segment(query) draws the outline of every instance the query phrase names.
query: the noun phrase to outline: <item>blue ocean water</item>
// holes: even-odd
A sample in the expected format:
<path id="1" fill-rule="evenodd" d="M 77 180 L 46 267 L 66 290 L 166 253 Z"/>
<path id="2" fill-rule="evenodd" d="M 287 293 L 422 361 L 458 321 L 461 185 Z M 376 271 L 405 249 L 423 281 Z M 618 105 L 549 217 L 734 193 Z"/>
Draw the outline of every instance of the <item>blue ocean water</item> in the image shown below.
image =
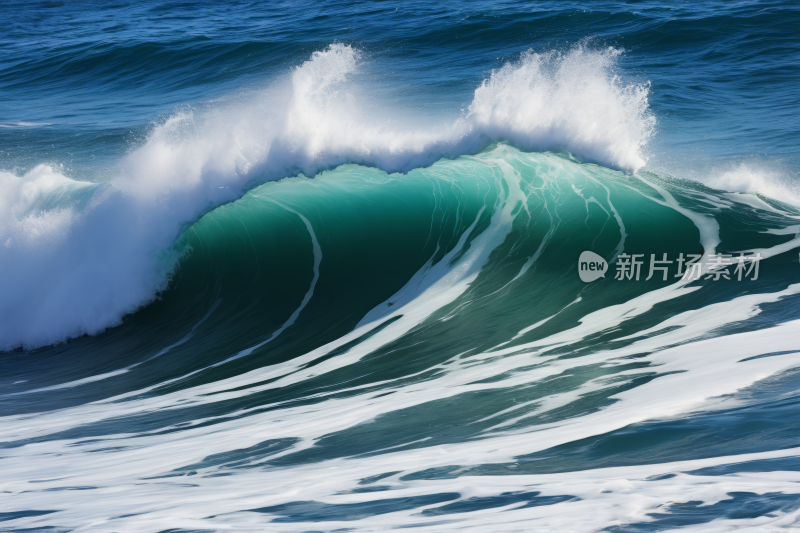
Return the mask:
<path id="1" fill-rule="evenodd" d="M 800 303 L 800 6 L 787 1 L 697 2 L 120 2 L 4 2 L 0 7 L 0 517 L 1 531 L 434 531 L 783 531 L 800 525 L 800 404 L 798 400 Z M 579 256 L 591 250 L 607 265 L 604 277 L 581 281 Z M 666 255 L 666 272 L 649 269 Z M 640 259 L 639 275 L 623 266 Z"/>

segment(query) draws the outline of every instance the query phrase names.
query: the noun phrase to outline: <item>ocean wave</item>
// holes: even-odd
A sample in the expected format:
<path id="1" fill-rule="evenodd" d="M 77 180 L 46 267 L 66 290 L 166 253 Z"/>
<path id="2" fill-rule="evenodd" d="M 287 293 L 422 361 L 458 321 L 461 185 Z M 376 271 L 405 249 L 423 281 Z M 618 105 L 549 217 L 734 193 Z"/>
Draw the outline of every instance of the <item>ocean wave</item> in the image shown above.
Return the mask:
<path id="1" fill-rule="evenodd" d="M 478 154 L 445 161 L 398 176 L 360 165 L 345 165 L 316 176 L 266 182 L 235 201 L 208 212 L 182 234 L 176 252 L 188 251 L 161 298 L 107 334 L 21 356 L 31 363 L 7 375 L 1 394 L 5 489 L 13 494 L 14 527 L 79 527 L 92 517 L 103 528 L 162 528 L 286 530 L 350 528 L 363 531 L 400 527 L 474 531 L 509 529 L 509 521 L 555 529 L 592 530 L 612 523 L 664 525 L 689 516 L 724 532 L 745 519 L 724 510 L 770 509 L 745 524 L 789 525 L 796 517 L 797 480 L 796 415 L 796 344 L 800 287 L 796 282 L 797 211 L 772 200 L 733 201 L 727 192 L 644 172 L 634 175 L 574 161 L 568 154 L 530 153 L 499 143 Z M 576 272 L 579 254 L 587 248 L 610 260 L 621 249 L 642 255 L 742 251 L 757 243 L 764 258 L 758 280 L 685 280 L 672 269 L 668 279 L 616 280 L 581 281 Z M 23 514 L 47 508 L 51 515 Z"/>
<path id="2" fill-rule="evenodd" d="M 529 150 L 565 149 L 577 156 L 633 172 L 644 164 L 643 150 L 654 131 L 655 121 L 647 106 L 648 85 L 625 83 L 615 71 L 619 50 L 609 48 L 594 50 L 580 44 L 565 52 L 529 53 L 495 71 L 476 89 L 473 102 L 457 121 L 437 127 L 397 129 L 376 121 L 362 111 L 347 82 L 359 67 L 360 51 L 348 45 L 333 44 L 293 70 L 287 83 L 277 83 L 253 99 L 201 112 L 184 108 L 154 127 L 146 141 L 123 159 L 118 176 L 98 189 L 70 179 L 44 164 L 21 176 L 3 172 L 4 201 L 0 237 L 5 274 L 0 287 L 7 296 L 0 304 L 0 349 L 41 346 L 100 331 L 120 323 L 122 317 L 150 301 L 164 288 L 180 255 L 171 248 L 183 229 L 207 210 L 236 199 L 256 183 L 302 173 L 309 175 L 346 163 L 359 163 L 392 172 L 404 172 L 448 158 L 479 151 L 492 141 L 505 140 Z M 37 211 L 25 207 L 49 197 L 49 208 Z M 86 199 L 82 205 L 75 203 L 75 196 Z"/>

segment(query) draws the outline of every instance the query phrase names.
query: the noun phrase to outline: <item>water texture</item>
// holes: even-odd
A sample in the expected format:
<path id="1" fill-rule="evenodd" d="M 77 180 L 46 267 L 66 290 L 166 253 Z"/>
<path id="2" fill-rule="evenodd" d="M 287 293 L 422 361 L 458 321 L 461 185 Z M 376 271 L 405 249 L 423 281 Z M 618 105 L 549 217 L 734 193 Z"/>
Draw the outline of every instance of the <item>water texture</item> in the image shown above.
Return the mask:
<path id="1" fill-rule="evenodd" d="M 145 2 L 8 2 L 0 6 L 0 472 L 0 531 L 74 532 L 307 531 L 703 531 L 789 531 L 800 527 L 800 265 L 800 40 L 800 9 L 793 2 L 547 2 L 161 3 Z M 584 250 L 594 252 L 608 267 L 596 281 L 582 282 L 578 258 Z M 742 272 L 713 266 L 719 256 L 753 258 Z M 641 256 L 641 276 L 618 279 L 621 263 Z M 678 270 L 678 257 L 698 259 L 694 277 Z M 667 254 L 667 272 L 649 269 Z"/>

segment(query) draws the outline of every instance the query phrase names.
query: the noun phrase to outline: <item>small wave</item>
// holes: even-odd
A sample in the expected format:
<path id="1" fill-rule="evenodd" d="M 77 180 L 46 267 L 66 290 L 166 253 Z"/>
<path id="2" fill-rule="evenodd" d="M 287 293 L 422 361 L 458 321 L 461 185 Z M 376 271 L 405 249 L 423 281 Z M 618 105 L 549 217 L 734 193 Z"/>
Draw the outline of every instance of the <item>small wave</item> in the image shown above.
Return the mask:
<path id="1" fill-rule="evenodd" d="M 21 122 L 0 122 L 0 128 L 31 128 L 51 126 L 54 124 L 52 123 L 41 123 L 25 122 L 19 121 Z"/>
<path id="2" fill-rule="evenodd" d="M 785 173 L 769 168 L 762 168 L 757 165 L 745 163 L 741 163 L 736 166 L 719 172 L 704 181 L 709 185 L 716 188 L 739 193 L 759 194 L 778 199 L 796 206 L 800 206 L 800 192 Z"/>

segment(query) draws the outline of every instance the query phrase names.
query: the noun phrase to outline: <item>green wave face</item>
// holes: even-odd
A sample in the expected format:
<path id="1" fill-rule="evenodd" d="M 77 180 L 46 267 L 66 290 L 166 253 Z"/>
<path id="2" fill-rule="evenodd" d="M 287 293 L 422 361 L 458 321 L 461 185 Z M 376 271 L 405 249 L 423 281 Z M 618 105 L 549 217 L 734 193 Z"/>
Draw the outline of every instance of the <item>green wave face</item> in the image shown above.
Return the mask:
<path id="1" fill-rule="evenodd" d="M 259 344 L 249 355 L 191 378 L 206 381 L 285 361 L 338 339 L 366 321 L 378 324 L 397 315 L 430 284 L 451 277 L 466 281 L 444 305 L 426 310 L 416 326 L 385 350 L 407 372 L 407 357 L 431 365 L 467 351 L 484 351 L 498 345 L 528 343 L 575 327 L 583 317 L 678 283 L 674 263 L 666 283 L 659 272 L 647 281 L 650 253 L 674 259 L 712 247 L 722 254 L 791 241 L 793 235 L 766 235 L 762 232 L 790 224 L 786 211 L 758 209 L 723 198 L 717 191 L 651 174 L 632 176 L 590 164 L 580 164 L 561 154 L 523 153 L 501 144 L 474 156 L 466 156 L 401 175 L 349 164 L 310 179 L 301 176 L 261 185 L 240 199 L 211 211 L 184 232 L 179 245 L 184 257 L 162 297 L 106 336 L 137 344 L 166 338 L 168 346 L 192 332 L 191 338 L 171 350 L 170 360 L 181 360 L 181 370 L 218 363 Z M 759 281 L 695 281 L 680 293 L 592 335 L 587 345 L 599 345 L 651 326 L 678 312 L 770 288 L 783 289 L 791 280 L 789 258 L 780 256 L 764 261 Z M 588 284 L 578 278 L 578 256 L 588 249 L 610 261 L 608 275 Z M 614 260 L 621 251 L 644 255 L 640 281 L 615 279 Z M 466 266 L 461 264 L 476 245 L 484 256 Z M 315 280 L 315 242 L 319 250 L 318 276 Z M 529 326 L 553 317 L 541 326 L 517 335 Z M 282 328 L 302 304 L 302 308 L 288 327 Z M 132 352 L 153 354 L 137 346 Z M 166 361 L 152 361 L 148 365 L 167 365 Z M 154 384 L 164 378 L 156 370 Z M 143 328 L 159 331 L 142 335 Z"/>

